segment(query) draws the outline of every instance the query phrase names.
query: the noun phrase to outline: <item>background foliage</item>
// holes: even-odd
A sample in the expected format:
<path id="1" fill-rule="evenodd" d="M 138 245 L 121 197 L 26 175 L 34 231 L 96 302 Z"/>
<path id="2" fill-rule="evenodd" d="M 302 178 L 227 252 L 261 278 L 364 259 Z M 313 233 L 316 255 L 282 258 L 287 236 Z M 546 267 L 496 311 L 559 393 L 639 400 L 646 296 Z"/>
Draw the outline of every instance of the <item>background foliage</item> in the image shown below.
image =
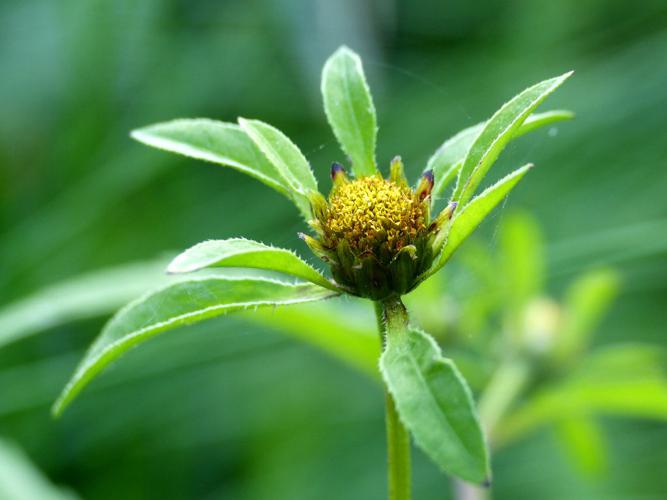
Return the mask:
<path id="1" fill-rule="evenodd" d="M 577 111 L 577 119 L 510 144 L 497 166 L 497 177 L 530 159 L 537 167 L 512 196 L 512 204 L 535 213 L 546 240 L 546 291 L 559 298 L 573 277 L 601 266 L 614 266 L 621 274 L 621 292 L 592 341 L 599 346 L 618 341 L 642 341 L 665 347 L 664 324 L 667 240 L 666 155 L 667 66 L 661 63 L 667 50 L 667 6 L 660 0 L 646 0 L 631 8 L 617 0 L 540 2 L 486 0 L 481 2 L 229 1 L 225 2 L 9 0 L 0 4 L 0 99 L 0 287 L 3 306 L 77 274 L 130 262 L 160 260 L 203 239 L 242 236 L 307 252 L 295 234 L 304 227 L 288 201 L 261 184 L 235 172 L 148 150 L 127 138 L 129 129 L 181 116 L 205 116 L 230 121 L 238 115 L 261 119 L 283 129 L 308 155 L 325 190 L 329 163 L 342 157 L 322 113 L 319 91 L 320 64 L 342 42 L 361 52 L 378 111 L 378 158 L 382 169 L 396 153 L 403 156 L 408 174 L 415 179 L 436 147 L 450 134 L 484 119 L 506 99 L 531 83 L 573 68 L 578 73 L 549 100 L 549 108 L 565 107 Z M 75 288 L 91 304 L 89 317 L 0 349 L 0 435 L 17 443 L 50 480 L 67 486 L 85 498 L 263 499 L 282 498 L 382 498 L 377 486 L 385 483 L 382 395 L 371 378 L 280 334 L 290 318 L 263 315 L 262 325 L 239 317 L 222 318 L 151 342 L 113 367 L 58 421 L 51 420 L 48 407 L 104 321 L 95 310 L 97 284 Z M 608 444 L 607 468 L 600 475 L 582 475 L 563 452 L 556 434 L 543 430 L 501 450 L 494 460 L 497 498 L 659 498 L 667 489 L 667 431 L 664 424 L 603 418 Z M 478 247 L 468 243 L 452 261 L 441 292 L 463 300 L 442 301 L 459 305 L 472 296 L 466 252 L 495 252 L 505 211 L 500 209 L 479 235 Z M 415 498 L 442 498 L 447 482 L 423 456 L 416 452 Z M 478 311 L 444 310 L 463 319 L 462 335 L 484 329 L 486 302 L 471 301 Z M 370 319 L 370 308 L 347 299 L 339 304 L 347 321 Z M 33 320 L 58 325 L 47 307 L 70 295 L 56 289 Z M 120 276 L 117 301 L 134 291 Z M 145 284 L 165 279 L 143 268 Z M 361 346 L 352 354 L 363 360 L 368 353 Z M 429 311 L 422 311 L 421 320 L 427 327 Z"/>

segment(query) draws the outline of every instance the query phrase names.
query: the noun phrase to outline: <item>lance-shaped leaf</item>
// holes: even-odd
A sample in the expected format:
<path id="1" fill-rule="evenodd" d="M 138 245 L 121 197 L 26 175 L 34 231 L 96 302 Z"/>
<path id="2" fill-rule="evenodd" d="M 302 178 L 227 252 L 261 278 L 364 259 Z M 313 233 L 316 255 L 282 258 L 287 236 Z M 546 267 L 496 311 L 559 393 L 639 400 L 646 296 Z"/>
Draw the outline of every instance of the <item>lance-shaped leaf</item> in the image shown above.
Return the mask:
<path id="1" fill-rule="evenodd" d="M 258 242 L 241 238 L 234 238 L 225 240 L 210 240 L 202 242 L 190 248 L 176 257 L 169 265 L 167 271 L 171 273 L 185 273 L 213 267 L 232 267 L 264 269 L 288 274 L 317 284 L 335 291 L 340 291 L 337 286 L 328 280 L 315 269 L 289 250 L 268 246 Z"/>
<path id="2" fill-rule="evenodd" d="M 521 179 L 532 166 L 529 164 L 516 170 L 488 188 L 469 203 L 453 220 L 443 248 L 435 263 L 424 277 L 428 277 L 438 271 L 449 259 L 455 251 L 479 225 L 483 220 L 505 197 Z"/>
<path id="3" fill-rule="evenodd" d="M 291 190 L 290 185 L 248 136 L 238 125 L 206 119 L 181 119 L 153 125 L 132 131 L 131 136 L 138 141 L 155 148 L 214 163 L 231 167 L 247 174 L 263 182 L 291 199 L 303 213 L 305 217 L 309 217 L 309 205 L 302 195 Z"/>
<path id="4" fill-rule="evenodd" d="M 361 61 L 358 55 L 346 47 L 341 47 L 328 59 L 323 69 L 321 87 L 326 115 L 334 133 L 343 150 L 349 157 L 352 163 L 352 169 L 356 177 L 372 175 L 377 172 L 375 154 L 377 128 L 375 110 L 370 91 L 365 78 Z"/>
<path id="5" fill-rule="evenodd" d="M 72 400 L 103 368 L 126 352 L 131 347 L 137 345 L 162 332 L 234 311 L 251 308 L 294 304 L 319 300 L 333 296 L 334 292 L 312 284 L 295 284 L 259 277 L 240 278 L 211 274 L 176 283 L 149 293 L 118 312 L 110 321 L 87 353 L 55 404 L 53 410 L 54 414 L 59 415 Z"/>
<path id="6" fill-rule="evenodd" d="M 487 122 L 482 122 L 473 126 L 466 128 L 444 142 L 430 158 L 424 171 L 433 170 L 435 182 L 432 192 L 432 196 L 434 200 L 446 189 L 457 176 L 465 158 L 473 143 L 484 127 Z M 573 118 L 574 114 L 570 111 L 560 110 L 555 110 L 547 112 L 532 114 L 521 125 L 511 138 L 514 139 L 545 126 Z"/>
<path id="7" fill-rule="evenodd" d="M 283 180 L 299 201 L 299 207 L 305 206 L 310 214 L 310 205 L 308 201 L 308 194 L 317 190 L 317 182 L 308 162 L 297 146 L 284 134 L 276 128 L 258 120 L 251 120 L 239 118 L 239 123 L 241 127 L 276 169 Z"/>
<path id="8" fill-rule="evenodd" d="M 402 422 L 410 431 L 419 447 L 437 464 L 445 471 L 469 481 L 480 483 L 488 482 L 490 478 L 487 448 L 469 388 L 452 361 L 442 356 L 439 348 L 432 337 L 414 328 L 407 327 L 401 331 L 388 332 L 386 349 L 381 357 L 380 364 L 385 382 L 395 401 Z"/>
<path id="9" fill-rule="evenodd" d="M 28 296 L 0 308 L 0 349 L 6 345 L 51 328 L 74 321 L 96 317 L 110 313 L 150 289 L 176 279 L 163 274 L 167 262 L 164 258 L 154 261 L 132 263 L 87 273 L 41 289 Z"/>
<path id="10" fill-rule="evenodd" d="M 470 148 L 459 173 L 457 184 L 452 199 L 463 207 L 474 193 L 479 184 L 506 145 L 529 115 L 541 102 L 570 76 L 573 72 L 569 72 L 563 75 L 543 81 L 525 90 L 504 105 L 488 120 Z"/>

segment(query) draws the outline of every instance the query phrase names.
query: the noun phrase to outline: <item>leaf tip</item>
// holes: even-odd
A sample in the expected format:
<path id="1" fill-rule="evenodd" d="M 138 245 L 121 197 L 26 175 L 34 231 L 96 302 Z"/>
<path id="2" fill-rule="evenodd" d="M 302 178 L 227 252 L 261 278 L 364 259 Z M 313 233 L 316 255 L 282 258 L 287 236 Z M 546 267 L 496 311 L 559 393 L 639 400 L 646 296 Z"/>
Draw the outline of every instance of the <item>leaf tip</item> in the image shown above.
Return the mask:
<path id="1" fill-rule="evenodd" d="M 58 398 L 52 405 L 50 411 L 51 417 L 54 419 L 59 419 L 66 408 L 67 404 L 63 399 L 62 393 Z"/>
<path id="2" fill-rule="evenodd" d="M 131 138 L 136 141 L 143 143 L 145 143 L 145 128 L 137 128 L 139 129 L 134 129 L 130 131 L 129 136 Z"/>
<path id="3" fill-rule="evenodd" d="M 336 50 L 333 55 L 335 56 L 344 55 L 348 55 L 355 56 L 357 55 L 351 48 L 344 44 L 341 44 Z"/>
<path id="4" fill-rule="evenodd" d="M 557 77 L 554 80 L 558 81 L 557 86 L 558 86 L 573 75 L 574 74 L 574 70 L 570 70 Z"/>

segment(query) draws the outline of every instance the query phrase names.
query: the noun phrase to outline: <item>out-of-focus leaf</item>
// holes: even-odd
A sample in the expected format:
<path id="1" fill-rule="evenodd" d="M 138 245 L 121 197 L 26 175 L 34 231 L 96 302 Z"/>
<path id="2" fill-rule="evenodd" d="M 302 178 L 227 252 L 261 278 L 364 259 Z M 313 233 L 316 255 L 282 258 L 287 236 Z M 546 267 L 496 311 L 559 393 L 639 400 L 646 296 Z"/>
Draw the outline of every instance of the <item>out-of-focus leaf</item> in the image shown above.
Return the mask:
<path id="1" fill-rule="evenodd" d="M 588 273 L 576 280 L 570 287 L 566 293 L 564 309 L 564 324 L 555 339 L 554 352 L 555 357 L 560 360 L 568 360 L 585 349 L 595 328 L 610 306 L 618 292 L 619 284 L 619 278 L 613 270 L 599 270 Z"/>
<path id="2" fill-rule="evenodd" d="M 342 148 L 352 162 L 352 169 L 356 177 L 371 175 L 377 172 L 375 154 L 377 128 L 375 110 L 370 91 L 365 78 L 361 60 L 357 54 L 343 46 L 336 51 L 327 61 L 323 69 L 321 87 L 326 115 L 334 133 Z"/>
<path id="3" fill-rule="evenodd" d="M 599 349 L 587 356 L 576 372 L 587 379 L 607 379 L 615 377 L 620 379 L 654 377 L 658 377 L 664 374 L 666 357 L 664 350 L 657 346 L 638 343 L 618 343 Z"/>
<path id="4" fill-rule="evenodd" d="M 524 307 L 528 300 L 537 295 L 543 286 L 544 274 L 544 258 L 542 240 L 538 225 L 532 217 L 526 213 L 514 212 L 504 216 L 500 231 L 500 242 L 503 283 L 505 287 L 504 296 L 515 312 Z"/>
<path id="5" fill-rule="evenodd" d="M 436 272 L 447 262 L 454 252 L 477 227 L 495 206 L 499 204 L 532 166 L 530 164 L 516 170 L 488 188 L 469 203 L 461 212 L 454 216 L 445 244 L 434 265 L 425 275 L 427 277 Z"/>
<path id="6" fill-rule="evenodd" d="M 665 374 L 664 356 L 661 351 L 649 346 L 625 345 L 602 350 L 591 355 L 581 363 L 581 367 L 572 373 L 563 381 L 544 388 L 503 420 L 496 430 L 494 443 L 507 443 L 543 425 L 567 418 L 599 414 L 667 420 L 667 378 Z"/>
<path id="7" fill-rule="evenodd" d="M 249 322 L 261 324 L 269 328 L 299 339 L 322 349 L 374 378 L 378 377 L 377 365 L 380 352 L 380 341 L 375 322 L 356 314 L 350 304 L 340 304 L 338 300 L 325 301 L 272 310 L 262 310 L 242 314 Z"/>
<path id="8" fill-rule="evenodd" d="M 432 196 L 434 200 L 445 190 L 456 177 L 471 146 L 487 122 L 482 122 L 461 131 L 443 143 L 429 159 L 425 170 L 433 170 L 435 182 L 432 192 Z M 573 118 L 574 114 L 568 111 L 560 110 L 548 111 L 550 112 L 531 114 L 513 135 L 512 140 L 529 132 L 548 125 Z"/>
<path id="9" fill-rule="evenodd" d="M 7 500 L 75 500 L 79 497 L 72 492 L 62 489 L 51 484 L 48 480 L 32 463 L 22 450 L 7 441 L 0 439 L 0 498 Z"/>
<path id="10" fill-rule="evenodd" d="M 45 288 L 21 300 L 4 306 L 0 311 L 0 348 L 5 345 L 61 324 L 82 319 L 91 318 L 110 313 L 150 289 L 176 279 L 167 277 L 164 272 L 167 261 L 162 259 L 151 262 L 133 263 L 82 275 Z"/>
<path id="11" fill-rule="evenodd" d="M 380 364 L 383 377 L 396 403 L 401 420 L 413 435 L 416 442 L 434 462 L 447 472 L 472 482 L 481 483 L 489 480 L 489 469 L 487 449 L 470 391 L 465 381 L 452 361 L 442 356 L 439 348 L 431 336 L 407 326 L 403 331 L 388 332 L 386 349 L 381 357 Z"/>
<path id="12" fill-rule="evenodd" d="M 185 273 L 213 267 L 225 267 L 254 268 L 275 271 L 291 275 L 336 291 L 340 291 L 337 286 L 328 280 L 321 274 L 291 251 L 284 249 L 268 246 L 258 242 L 241 238 L 234 238 L 225 240 L 210 240 L 199 243 L 180 254 L 170 263 L 167 269 L 168 273 Z"/>
<path id="13" fill-rule="evenodd" d="M 473 195 L 479 184 L 506 145 L 513 137 L 521 125 L 535 108 L 551 93 L 567 79 L 573 72 L 568 72 L 561 76 L 543 81 L 523 91 L 501 107 L 485 124 L 482 130 L 475 139 L 468 152 L 459 173 L 456 187 L 452 199 L 464 206 Z"/>
<path id="14" fill-rule="evenodd" d="M 561 445 L 576 467 L 580 471 L 585 475 L 596 476 L 604 472 L 607 467 L 607 447 L 605 437 L 602 430 L 595 420 L 583 416 L 566 418 L 556 422 L 555 429 Z"/>
<path id="15" fill-rule="evenodd" d="M 182 281 L 148 293 L 119 311 L 110 321 L 87 353 L 52 409 L 57 416 L 103 368 L 119 357 L 131 347 L 145 341 L 159 333 L 230 312 L 251 308 L 295 304 L 323 299 L 333 296 L 334 292 L 312 284 L 293 284 L 265 278 L 231 278 L 227 276 L 211 274 Z"/>
<path id="16" fill-rule="evenodd" d="M 252 176 L 292 199 L 288 184 L 247 135 L 238 125 L 206 119 L 179 119 L 146 127 L 132 131 L 131 136 L 136 140 L 151 147 L 214 163 L 231 167 Z"/>
<path id="17" fill-rule="evenodd" d="M 297 206 L 301 209 L 307 219 L 310 219 L 310 205 L 308 199 L 308 194 L 317 190 L 317 182 L 308 162 L 299 149 L 287 136 L 274 127 L 258 120 L 251 120 L 239 118 L 239 123 L 241 127 L 268 159 L 278 172 L 291 191 L 292 195 L 297 202 Z"/>

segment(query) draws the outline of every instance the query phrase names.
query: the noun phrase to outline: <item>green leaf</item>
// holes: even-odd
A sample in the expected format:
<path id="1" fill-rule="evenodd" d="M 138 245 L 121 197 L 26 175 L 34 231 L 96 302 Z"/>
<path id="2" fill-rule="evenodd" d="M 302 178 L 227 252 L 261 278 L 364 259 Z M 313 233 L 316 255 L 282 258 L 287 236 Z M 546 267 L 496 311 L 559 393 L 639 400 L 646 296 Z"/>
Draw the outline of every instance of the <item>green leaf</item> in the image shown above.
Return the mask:
<path id="1" fill-rule="evenodd" d="M 529 115 L 540 103 L 573 73 L 569 72 L 563 75 L 543 81 L 525 90 L 501 107 L 502 108 L 488 120 L 470 148 L 459 173 L 457 184 L 452 199 L 464 206 L 472 196 L 479 184 L 506 145 L 512 138 Z"/>
<path id="2" fill-rule="evenodd" d="M 335 135 L 343 150 L 351 158 L 353 174 L 357 177 L 372 175 L 377 172 L 375 154 L 377 127 L 375 110 L 370 91 L 365 78 L 361 60 L 357 54 L 343 46 L 336 51 L 327 61 L 323 69 L 321 87 L 326 115 Z"/>
<path id="3" fill-rule="evenodd" d="M 243 317 L 253 323 L 262 325 L 270 329 L 301 340 L 317 347 L 376 379 L 378 378 L 377 364 L 380 353 L 380 342 L 375 323 L 371 318 L 358 313 L 348 299 L 322 301 L 273 310 L 266 310 L 243 313 Z"/>
<path id="4" fill-rule="evenodd" d="M 231 267 L 264 269 L 288 274 L 336 291 L 341 291 L 338 287 L 291 251 L 284 249 L 268 246 L 258 242 L 241 238 L 235 238 L 224 240 L 210 240 L 199 243 L 177 256 L 169 265 L 167 269 L 168 273 L 185 273 L 213 267 Z"/>
<path id="5" fill-rule="evenodd" d="M 469 388 L 452 361 L 442 356 L 439 348 L 432 337 L 414 328 L 407 327 L 402 331 L 388 332 L 386 349 L 381 357 L 380 366 L 386 384 L 396 403 L 401 420 L 414 436 L 416 443 L 444 470 L 471 482 L 484 483 L 490 479 L 487 449 Z"/>
<path id="6" fill-rule="evenodd" d="M 501 202 L 533 165 L 529 164 L 516 170 L 488 188 L 469 203 L 453 220 L 443 248 L 436 262 L 429 271 L 425 274 L 425 278 L 435 273 L 447 262 L 454 252 L 477 227 L 493 208 Z"/>
<path id="7" fill-rule="evenodd" d="M 294 304 L 324 299 L 336 295 L 331 291 L 312 284 L 294 284 L 263 278 L 231 278 L 227 276 L 213 274 L 208 276 L 195 277 L 151 292 L 122 309 L 112 318 L 88 352 L 53 407 L 53 413 L 58 416 L 76 396 L 103 368 L 126 352 L 131 347 L 140 344 L 159 333 L 234 311 L 252 308 Z"/>
<path id="8" fill-rule="evenodd" d="M 588 476 L 598 476 L 607 469 L 607 444 L 603 431 L 594 419 L 585 417 L 569 417 L 556 422 L 555 429 L 561 445 L 579 471 Z"/>
<path id="9" fill-rule="evenodd" d="M 101 317 L 112 313 L 125 304 L 157 286 L 189 279 L 187 275 L 170 276 L 163 273 L 168 261 L 159 259 L 154 261 L 132 263 L 83 274 L 45 288 L 0 309 L 0 347 L 54 327 L 85 319 Z M 355 308 L 348 300 L 344 304 L 326 301 L 269 310 L 260 310 L 242 314 L 246 321 L 271 328 L 290 337 L 305 341 L 346 362 L 372 376 L 377 377 L 377 360 L 379 356 L 379 341 L 373 318 L 363 314 L 367 308 Z"/>
<path id="10" fill-rule="evenodd" d="M 47 477 L 35 466 L 19 447 L 0 438 L 0 498 L 8 500 L 75 500 L 79 498 L 76 494 L 51 484 Z"/>
<path id="11" fill-rule="evenodd" d="M 500 238 L 501 259 L 505 301 L 509 304 L 515 314 L 519 314 L 529 300 L 540 293 L 543 285 L 544 277 L 544 254 L 541 234 L 537 223 L 532 216 L 525 212 L 511 212 L 504 217 L 500 230 Z"/>
<path id="12" fill-rule="evenodd" d="M 667 377 L 665 373 L 664 354 L 657 347 L 637 345 L 622 345 L 604 349 L 593 354 L 583 361 L 578 369 L 569 372 L 565 379 L 545 387 L 504 419 L 494 435 L 494 442 L 500 445 L 513 441 L 543 425 L 559 421 L 564 418 L 599 415 L 645 418 L 667 421 Z"/>
<path id="13" fill-rule="evenodd" d="M 132 131 L 131 137 L 142 143 L 155 148 L 214 163 L 231 167 L 258 179 L 278 191 L 290 197 L 288 186 L 273 166 L 238 125 L 206 119 L 181 119 L 153 125 Z"/>
<path id="14" fill-rule="evenodd" d="M 463 164 L 465 158 L 473 143 L 480 133 L 487 122 L 482 122 L 463 130 L 443 143 L 429 159 L 425 170 L 433 170 L 435 182 L 432 194 L 434 201 L 444 191 L 457 176 Z M 571 119 L 575 116 L 572 112 L 561 110 L 555 110 L 548 112 L 530 115 L 513 135 L 512 140 L 534 130 L 561 121 Z"/>
<path id="15" fill-rule="evenodd" d="M 168 261 L 160 259 L 155 261 L 128 264 L 84 274 L 44 288 L 29 296 L 0 308 L 0 348 L 6 345 L 42 331 L 63 324 L 78 320 L 91 318 L 110 313 L 143 293 L 148 289 L 176 280 L 165 275 L 163 271 Z"/>
<path id="16" fill-rule="evenodd" d="M 295 197 L 299 200 L 299 207 L 307 207 L 307 214 L 310 214 L 310 205 L 308 199 L 309 193 L 317 191 L 317 182 L 308 162 L 297 146 L 285 135 L 281 131 L 274 127 L 258 120 L 251 120 L 239 118 L 239 123 L 241 127 L 268 159 L 278 172 Z"/>
<path id="17" fill-rule="evenodd" d="M 531 114 L 521 125 L 513 135 L 512 139 L 518 138 L 528 133 L 543 127 L 559 122 L 573 119 L 576 115 L 572 112 L 567 110 L 553 110 L 547 112 Z"/>
<path id="18" fill-rule="evenodd" d="M 619 277 L 613 270 L 597 270 L 589 273 L 577 279 L 570 287 L 566 293 L 564 309 L 564 323 L 555 340 L 554 351 L 554 356 L 561 361 L 569 360 L 585 349 L 595 328 L 609 308 L 618 293 L 619 285 Z"/>

